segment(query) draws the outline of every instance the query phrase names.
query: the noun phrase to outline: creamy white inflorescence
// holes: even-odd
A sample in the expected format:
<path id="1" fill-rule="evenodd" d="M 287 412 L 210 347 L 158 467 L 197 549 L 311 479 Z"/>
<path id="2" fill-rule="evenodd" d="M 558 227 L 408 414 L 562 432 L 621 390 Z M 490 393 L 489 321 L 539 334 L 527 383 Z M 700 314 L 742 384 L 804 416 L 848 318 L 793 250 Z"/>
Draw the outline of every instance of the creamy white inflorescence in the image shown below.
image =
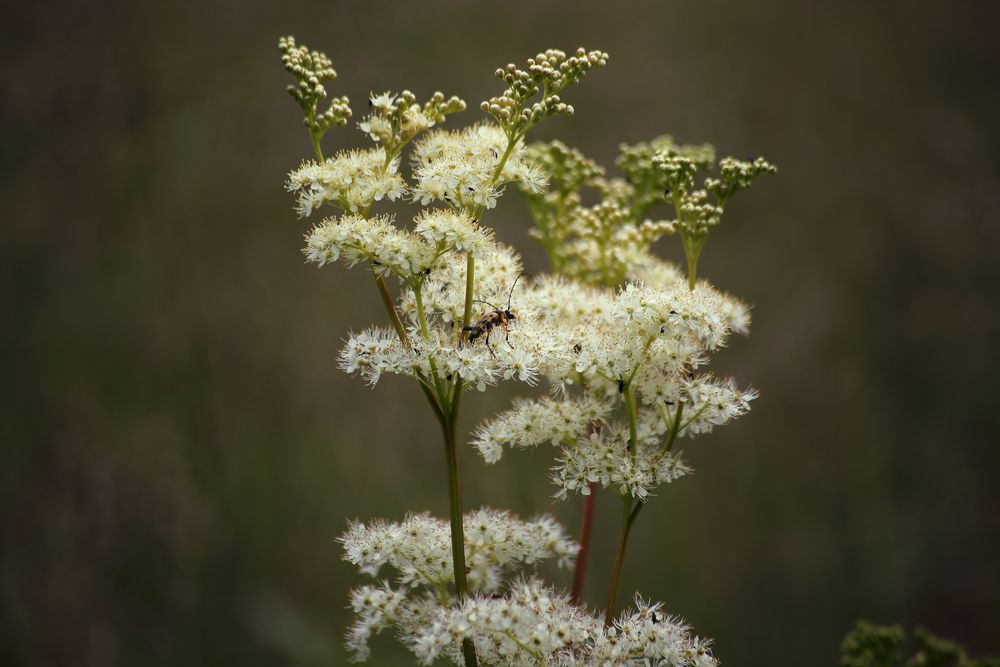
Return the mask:
<path id="1" fill-rule="evenodd" d="M 359 587 L 350 596 L 356 619 L 347 640 L 355 661 L 368 658 L 370 636 L 390 628 L 423 665 L 446 661 L 502 665 L 664 665 L 706 667 L 717 664 L 706 643 L 656 605 L 636 598 L 635 609 L 613 619 L 617 578 L 603 621 L 522 570 L 548 558 L 570 567 L 579 548 L 549 516 L 527 521 L 487 508 L 462 516 L 457 490 L 456 409 L 465 386 L 483 391 L 504 381 L 547 385 L 550 394 L 519 401 L 475 430 L 471 443 L 489 464 L 500 461 L 505 448 L 557 447 L 551 476 L 557 499 L 605 486 L 624 499 L 628 524 L 657 487 L 691 473 L 676 445 L 745 414 L 757 393 L 703 370 L 713 353 L 726 344 L 731 333 L 749 333 L 750 307 L 697 278 L 696 264 L 709 230 L 718 224 L 731 196 L 775 168 L 763 159 L 720 161 L 718 178 L 695 179 L 716 162 L 711 145 L 678 145 L 668 135 L 622 148 L 617 163 L 625 178 L 607 178 L 604 169 L 575 149 L 556 141 L 525 147 L 526 131 L 549 117 L 574 113 L 560 94 L 609 58 L 605 52 L 546 50 L 519 66 L 510 64 L 495 71 L 507 89 L 480 105 L 492 120 L 457 130 L 440 129 L 447 115 L 466 109 L 464 101 L 435 92 L 422 106 L 409 91 L 372 94 L 359 128 L 375 145 L 370 149 L 341 151 L 324 160 L 319 141 L 328 127 L 346 124 L 351 112 L 347 97 L 333 98 L 325 111 L 318 106 L 336 75 L 327 56 L 282 38 L 283 65 L 296 79 L 289 91 L 301 107 L 317 159 L 290 171 L 286 183 L 300 217 L 337 209 L 306 232 L 303 253 L 309 263 L 368 267 L 375 278 L 392 327 L 373 326 L 349 336 L 339 355 L 339 368 L 374 386 L 385 373 L 410 376 L 419 383 L 444 430 L 449 459 L 451 522 L 416 513 L 399 522 L 354 523 L 341 538 L 346 559 L 372 578 L 391 567 L 395 580 Z M 536 225 L 532 233 L 548 254 L 552 275 L 525 276 L 521 256 L 481 222 L 510 184 L 524 193 Z M 688 263 L 686 274 L 651 251 L 658 238 L 679 233 Z M 371 210 L 385 201 L 406 201 L 426 208 L 401 220 Z M 665 202 L 674 208 L 675 220 L 658 220 L 649 214 Z M 410 178 L 400 172 L 405 147 L 410 146 Z M 589 188 L 600 197 L 592 205 L 582 190 Z M 395 278 L 396 295 L 387 287 L 386 278 Z"/>

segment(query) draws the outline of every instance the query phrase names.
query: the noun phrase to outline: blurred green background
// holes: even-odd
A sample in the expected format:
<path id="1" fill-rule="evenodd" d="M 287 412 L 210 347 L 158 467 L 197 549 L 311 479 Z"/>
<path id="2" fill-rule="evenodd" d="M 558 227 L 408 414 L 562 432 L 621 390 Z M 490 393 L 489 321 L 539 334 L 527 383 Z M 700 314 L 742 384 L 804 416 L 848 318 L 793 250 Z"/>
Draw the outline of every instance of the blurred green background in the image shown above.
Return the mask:
<path id="1" fill-rule="evenodd" d="M 329 53 L 340 75 L 330 92 L 350 95 L 358 115 L 369 91 L 411 89 L 422 98 L 438 88 L 471 104 L 452 126 L 479 121 L 478 102 L 501 90 L 492 70 L 551 46 L 607 49 L 612 61 L 565 95 L 578 114 L 546 123 L 534 139 L 560 137 L 611 167 L 618 145 L 669 132 L 683 142 L 713 141 L 722 155 L 765 155 L 782 169 L 737 199 L 701 259 L 705 276 L 756 305 L 753 334 L 734 341 L 713 366 L 762 391 L 749 416 L 685 448 L 699 473 L 660 491 L 633 532 L 623 587 L 659 599 L 711 638 L 726 665 L 834 665 L 840 639 L 856 618 L 924 625 L 966 644 L 972 653 L 1000 653 L 1000 405 L 1000 299 L 1000 5 L 994 2 L 836 2 L 701 0 L 654 2 L 378 2 L 250 3 L 218 0 L 206 3 L 63 2 L 3 10 L 2 182 L 2 459 L 0 463 L 0 663 L 23 665 L 342 665 L 347 589 L 363 580 L 343 563 L 335 540 L 349 518 L 402 517 L 407 510 L 448 511 L 439 433 L 414 385 L 387 377 L 372 391 L 336 370 L 335 354 L 345 333 L 383 317 L 365 273 L 305 266 L 299 251 L 304 224 L 296 220 L 282 178 L 311 150 L 275 47 L 282 33 Z M 580 502 L 550 503 L 550 450 L 541 449 L 487 468 L 470 449 L 464 453 L 466 505 L 552 512 L 574 531 Z M 606 495 L 599 504 L 588 602 L 602 603 L 619 511 Z M 527 208 L 512 193 L 491 216 L 500 237 L 525 249 L 529 271 L 542 270 L 542 256 L 527 240 Z M 464 428 L 502 408 L 523 388 L 511 387 L 465 401 Z M 373 664 L 407 664 L 393 641 L 376 641 Z M 328 133 L 325 150 L 364 144 L 351 128 Z M 676 241 L 667 239 L 663 254 L 680 258 Z"/>

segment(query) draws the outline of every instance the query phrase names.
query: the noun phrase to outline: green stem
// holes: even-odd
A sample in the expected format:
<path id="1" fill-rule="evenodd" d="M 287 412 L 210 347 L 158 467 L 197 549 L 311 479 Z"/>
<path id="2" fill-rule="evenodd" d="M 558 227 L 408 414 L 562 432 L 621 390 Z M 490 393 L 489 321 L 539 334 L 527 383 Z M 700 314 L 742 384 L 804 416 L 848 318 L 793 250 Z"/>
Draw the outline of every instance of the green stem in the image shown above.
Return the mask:
<path id="1" fill-rule="evenodd" d="M 319 163 L 323 163 L 325 161 L 320 144 L 320 136 L 311 132 L 310 133 L 313 147 Z"/>
<path id="2" fill-rule="evenodd" d="M 442 405 L 444 412 L 449 412 L 448 399 L 441 381 L 438 371 L 435 356 L 429 355 L 429 363 L 433 381 L 438 398 L 438 402 Z M 424 310 L 421 285 L 418 284 L 414 286 L 414 292 L 418 318 L 422 336 L 426 341 L 430 342 L 430 337 Z"/>
<path id="3" fill-rule="evenodd" d="M 678 402 L 678 405 L 672 425 L 667 444 L 666 451 L 670 451 L 673 446 L 680 429 L 680 422 L 684 406 L 684 402 Z"/>
<path id="4" fill-rule="evenodd" d="M 694 291 L 696 284 L 698 262 L 700 255 L 707 240 L 707 235 L 694 236 L 682 235 L 682 243 L 684 248 L 688 271 L 688 278 L 689 290 Z"/>
<path id="5" fill-rule="evenodd" d="M 456 595 L 460 604 L 468 594 L 468 589 L 465 556 L 464 530 L 462 508 L 460 471 L 456 438 L 456 425 L 454 419 L 448 419 L 443 431 L 448 475 L 450 518 L 453 564 Z M 470 639 L 464 639 L 463 644 L 463 651 L 466 667 L 474 667 L 478 664 L 474 646 Z"/>
<path id="6" fill-rule="evenodd" d="M 373 268 L 373 276 L 385 309 L 402 344 L 408 348 L 411 347 L 408 336 L 395 308 L 393 301 L 383 278 L 375 273 Z M 431 391 L 426 380 L 421 372 L 417 371 L 418 383 L 442 428 L 446 428 L 446 413 L 442 403 Z"/>
<path id="7" fill-rule="evenodd" d="M 461 377 L 457 373 L 445 430 L 445 441 L 449 472 L 449 497 L 451 509 L 451 530 L 453 557 L 457 597 L 462 601 L 468 590 L 465 568 L 464 545 L 464 527 L 462 523 L 461 493 L 457 447 L 455 433 L 463 385 Z M 468 326 L 471 322 L 475 282 L 475 258 L 470 252 L 467 256 L 466 288 L 462 327 Z M 520 137 L 508 139 L 508 145 L 493 174 L 491 185 L 495 183 Z M 463 644 L 463 651 L 466 667 L 474 667 L 478 664 L 475 649 L 471 639 L 464 639 Z M 478 222 L 486 208 L 483 205 L 475 210 L 474 217 Z M 464 331 L 460 330 L 459 337 Z"/>
<path id="8" fill-rule="evenodd" d="M 624 398 L 628 421 L 630 440 L 628 445 L 628 449 L 634 462 L 638 448 L 637 441 L 637 409 L 634 391 L 629 381 L 624 388 Z"/>
<path id="9" fill-rule="evenodd" d="M 623 521 L 612 571 L 612 577 L 609 592 L 609 596 L 605 614 L 605 627 L 611 626 L 613 622 L 623 566 L 627 541 L 632 525 L 644 504 L 639 501 L 633 509 L 630 496 L 622 497 L 623 503 Z"/>

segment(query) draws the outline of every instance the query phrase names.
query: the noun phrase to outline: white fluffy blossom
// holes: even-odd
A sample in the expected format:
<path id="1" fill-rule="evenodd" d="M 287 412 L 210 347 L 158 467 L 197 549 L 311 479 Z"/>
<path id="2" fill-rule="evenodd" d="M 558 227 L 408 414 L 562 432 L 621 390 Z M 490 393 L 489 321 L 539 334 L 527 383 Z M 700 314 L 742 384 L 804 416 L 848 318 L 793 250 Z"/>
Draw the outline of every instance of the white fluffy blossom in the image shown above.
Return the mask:
<path id="1" fill-rule="evenodd" d="M 512 152 L 494 183 L 494 174 L 507 147 L 507 137 L 501 128 L 492 124 L 480 124 L 456 131 L 436 130 L 425 135 L 414 147 L 412 155 L 414 163 L 413 175 L 416 182 L 412 192 L 414 199 L 424 205 L 437 201 L 464 208 L 493 208 L 506 183 L 516 182 L 533 191 L 539 191 L 546 181 L 543 172 L 523 159 L 523 147 L 519 145 Z"/>
<path id="2" fill-rule="evenodd" d="M 398 523 L 375 522 L 368 524 L 354 523 L 339 539 L 344 545 L 345 559 L 358 567 L 363 572 L 376 577 L 385 564 L 396 570 L 398 584 L 413 588 L 423 586 L 442 592 L 454 579 L 449 522 L 433 518 L 426 514 L 415 514 Z M 532 564 L 550 558 L 556 558 L 561 567 L 571 566 L 578 546 L 568 539 L 563 530 L 551 517 L 542 516 L 530 521 L 523 521 L 506 512 L 484 508 L 464 515 L 466 569 L 469 586 L 474 590 L 490 593 L 498 589 L 506 573 L 515 566 Z"/>
<path id="3" fill-rule="evenodd" d="M 501 458 L 503 446 L 520 447 L 532 447 L 548 442 L 558 445 L 572 443 L 584 432 L 598 424 L 609 414 L 611 407 L 608 402 L 587 396 L 577 399 L 555 400 L 546 398 L 536 401 L 521 400 L 515 403 L 515 407 L 482 424 L 477 430 L 472 443 L 488 463 L 496 463 Z"/>
<path id="4" fill-rule="evenodd" d="M 363 262 L 369 263 L 379 275 L 390 273 L 408 281 L 425 274 L 432 270 L 445 250 L 418 234 L 396 227 L 389 216 L 376 216 L 369 218 L 351 214 L 335 218 L 328 218 L 317 225 L 305 235 L 306 246 L 303 251 L 308 261 L 323 265 L 342 259 L 350 266 Z"/>
<path id="5" fill-rule="evenodd" d="M 665 667 L 714 667 L 717 663 L 711 654 L 709 642 L 691 634 L 690 628 L 682 621 L 663 612 L 661 604 L 650 604 L 637 597 L 635 609 L 624 613 L 609 627 L 605 627 L 602 620 L 584 609 L 573 605 L 568 598 L 535 578 L 517 582 L 504 594 L 470 597 L 457 604 L 442 604 L 442 600 L 429 595 L 406 596 L 405 590 L 383 586 L 366 586 L 353 591 L 351 600 L 357 619 L 348 636 L 348 647 L 357 661 L 368 658 L 368 638 L 386 628 L 392 627 L 422 665 L 430 665 L 441 659 L 462 665 L 462 640 L 472 639 L 480 663 L 508 667 L 575 666 L 614 667 L 620 665 L 655 665 Z"/>
<path id="6" fill-rule="evenodd" d="M 637 443 L 630 447 L 628 430 L 623 424 L 613 424 L 599 429 L 592 429 L 571 446 L 564 448 L 553 471 L 552 479 L 557 488 L 556 498 L 565 499 L 569 493 L 590 494 L 589 484 L 596 483 L 605 488 L 612 488 L 621 494 L 645 501 L 655 487 L 671 482 L 692 472 L 676 452 L 668 450 L 654 432 L 645 430 L 638 433 Z"/>
<path id="7" fill-rule="evenodd" d="M 479 256 L 483 256 L 495 248 L 492 232 L 476 224 L 467 213 L 460 211 L 436 209 L 422 211 L 414 220 L 416 233 L 429 241 L 454 250 Z"/>
<path id="8" fill-rule="evenodd" d="M 316 209 L 327 204 L 333 204 L 348 212 L 363 212 L 375 202 L 385 199 L 395 200 L 401 198 L 406 192 L 405 183 L 398 173 L 398 159 L 387 162 L 385 151 L 381 148 L 365 150 L 342 151 L 321 163 L 306 161 L 298 168 L 289 173 L 285 188 L 296 195 L 297 200 L 296 209 L 301 217 L 307 217 Z"/>

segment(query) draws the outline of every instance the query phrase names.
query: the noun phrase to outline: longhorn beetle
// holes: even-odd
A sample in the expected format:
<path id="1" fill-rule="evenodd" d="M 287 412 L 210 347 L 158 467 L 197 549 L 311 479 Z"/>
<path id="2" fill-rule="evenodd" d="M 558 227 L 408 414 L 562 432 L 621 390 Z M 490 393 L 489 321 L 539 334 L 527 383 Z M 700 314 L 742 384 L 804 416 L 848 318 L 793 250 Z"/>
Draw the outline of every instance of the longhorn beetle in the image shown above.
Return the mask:
<path id="1" fill-rule="evenodd" d="M 514 289 L 520 277 L 529 275 L 522 273 L 516 278 L 509 291 L 507 309 L 500 309 L 488 302 L 476 300 L 495 309 L 486 313 L 473 325 L 463 327 L 462 331 L 466 336 L 469 344 L 473 344 L 478 338 L 485 336 L 485 342 L 492 356 L 496 356 L 489 342 L 489 337 L 493 329 L 497 327 L 502 328 L 505 334 L 505 340 L 510 347 L 515 349 L 509 340 L 509 323 L 517 319 L 516 315 L 511 309 L 511 300 Z"/>

